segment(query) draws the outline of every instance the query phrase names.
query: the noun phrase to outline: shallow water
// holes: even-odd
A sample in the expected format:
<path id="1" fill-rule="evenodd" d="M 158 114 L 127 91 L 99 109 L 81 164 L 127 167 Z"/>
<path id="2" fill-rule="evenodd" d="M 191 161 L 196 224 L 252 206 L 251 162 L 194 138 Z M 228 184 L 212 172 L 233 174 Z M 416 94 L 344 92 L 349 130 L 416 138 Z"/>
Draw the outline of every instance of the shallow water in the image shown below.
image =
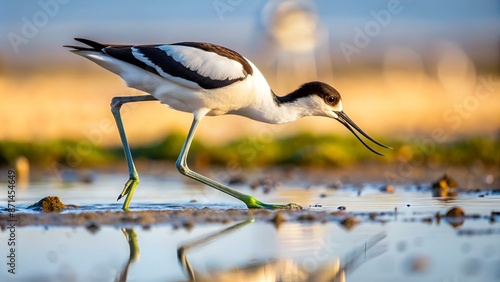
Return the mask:
<path id="1" fill-rule="evenodd" d="M 490 214 L 500 210 L 500 195 L 489 191 L 459 194 L 455 199 L 432 198 L 430 191 L 413 186 L 397 186 L 394 194 L 379 192 L 380 183 L 366 183 L 362 188 L 345 185 L 342 189 L 333 190 L 320 185 L 309 187 L 302 182 L 284 184 L 267 194 L 259 190 L 252 191 L 248 185 L 233 186 L 240 191 L 254 195 L 262 201 L 277 203 L 297 202 L 308 209 L 308 213 L 337 211 L 338 206 L 345 206 L 347 212 L 361 222 L 349 230 L 337 221 L 287 221 L 276 227 L 273 223 L 256 219 L 218 223 L 197 223 L 189 228 L 177 228 L 169 223 L 149 226 L 100 226 L 96 228 L 34 225 L 16 228 L 16 274 L 8 274 L 5 262 L 0 268 L 0 281 L 184 281 L 193 278 L 200 281 L 456 281 L 500 281 L 500 216 Z M 144 176 L 131 204 L 132 210 L 181 210 L 186 208 L 220 210 L 245 208 L 241 203 L 217 191 L 190 182 L 182 183 L 181 178 Z M 123 175 L 98 175 L 92 184 L 75 183 L 71 184 L 37 183 L 24 190 L 18 189 L 17 200 L 18 213 L 34 213 L 26 207 L 47 195 L 58 195 L 64 203 L 80 205 L 79 209 L 66 211 L 62 213 L 119 211 L 122 203 L 114 201 L 123 184 Z M 445 214 L 452 206 L 460 206 L 468 216 L 464 221 L 454 225 L 443 219 L 437 222 L 433 216 L 437 213 Z M 0 255 L 4 257 L 8 254 L 6 243 L 10 232 L 7 228 L 0 233 Z M 376 220 L 368 219 L 369 212 L 378 212 Z M 1 201 L 0 207 L 3 211 L 6 201 Z"/>

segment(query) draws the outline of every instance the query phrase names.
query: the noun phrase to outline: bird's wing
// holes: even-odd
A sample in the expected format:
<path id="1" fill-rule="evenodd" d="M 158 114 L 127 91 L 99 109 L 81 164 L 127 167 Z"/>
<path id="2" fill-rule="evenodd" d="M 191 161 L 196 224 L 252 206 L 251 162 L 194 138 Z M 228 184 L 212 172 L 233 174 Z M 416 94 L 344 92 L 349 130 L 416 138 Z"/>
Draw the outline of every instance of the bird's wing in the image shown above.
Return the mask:
<path id="1" fill-rule="evenodd" d="M 84 39 L 76 38 L 76 40 L 86 44 L 93 48 L 84 47 L 68 46 L 83 51 L 95 51 L 104 53 L 119 60 L 123 61 L 168 79 L 173 79 L 178 82 L 189 85 L 195 83 L 201 87 L 207 89 L 213 89 L 227 86 L 235 82 L 242 80 L 248 75 L 253 73 L 253 69 L 246 59 L 236 52 L 218 45 L 207 43 L 185 42 L 172 44 L 156 45 L 139 45 L 135 46 L 127 45 L 107 45 Z"/>

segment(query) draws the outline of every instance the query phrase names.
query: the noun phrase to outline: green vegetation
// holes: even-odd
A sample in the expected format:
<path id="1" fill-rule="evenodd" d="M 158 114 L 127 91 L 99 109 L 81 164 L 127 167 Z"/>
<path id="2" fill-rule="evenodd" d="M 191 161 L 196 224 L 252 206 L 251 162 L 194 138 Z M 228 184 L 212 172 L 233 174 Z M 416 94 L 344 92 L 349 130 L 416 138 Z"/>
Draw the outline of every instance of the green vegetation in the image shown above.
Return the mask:
<path id="1" fill-rule="evenodd" d="M 500 167 L 500 140 L 498 139 L 494 140 L 486 138 L 471 138 L 467 139 L 461 139 L 447 145 L 437 147 L 435 155 L 439 157 L 439 161 L 444 163 L 459 164 L 466 164 L 472 161 L 480 161 L 484 164 Z"/>
<path id="2" fill-rule="evenodd" d="M 39 141 L 29 142 L 7 141 L 0 141 L 0 166 L 13 165 L 18 157 L 23 156 L 27 158 L 32 166 L 43 168 L 48 168 L 58 164 L 74 167 L 81 166 L 88 167 L 112 163 L 120 159 L 116 154 L 105 148 L 93 146 L 90 142 L 61 140 L 62 141 Z"/>
<path id="3" fill-rule="evenodd" d="M 246 137 L 239 140 L 216 146 L 208 146 L 198 140 L 194 140 L 190 154 L 191 161 L 199 165 L 225 165 L 229 162 L 235 162 L 244 167 L 282 165 L 294 165 L 316 167 L 327 167 L 352 166 L 363 162 L 380 163 L 386 163 L 406 161 L 411 162 L 431 162 L 446 165 L 464 165 L 479 162 L 485 165 L 500 166 L 500 140 L 483 137 L 470 137 L 444 143 L 424 143 L 414 140 L 380 140 L 385 144 L 392 146 L 394 150 L 380 149 L 387 157 L 379 157 L 370 152 L 365 148 L 353 137 L 344 137 L 333 135 L 315 135 L 304 133 L 298 135 L 283 137 L 277 139 L 261 140 L 257 138 Z M 47 168 L 55 163 L 72 167 L 91 167 L 123 162 L 123 152 L 121 147 L 111 148 L 97 147 L 88 142 L 82 141 L 46 141 L 28 142 L 0 141 L 0 166 L 13 165 L 18 156 L 26 156 L 34 167 Z M 132 152 L 136 159 L 145 159 L 175 161 L 184 141 L 184 134 L 173 133 L 158 142 L 134 148 Z"/>

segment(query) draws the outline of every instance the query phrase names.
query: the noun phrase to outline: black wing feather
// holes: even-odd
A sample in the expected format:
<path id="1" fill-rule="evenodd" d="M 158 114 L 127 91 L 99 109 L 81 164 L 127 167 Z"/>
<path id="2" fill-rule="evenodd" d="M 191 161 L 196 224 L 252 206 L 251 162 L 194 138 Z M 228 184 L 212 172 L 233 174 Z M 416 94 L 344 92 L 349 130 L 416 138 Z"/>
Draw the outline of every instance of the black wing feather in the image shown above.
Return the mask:
<path id="1" fill-rule="evenodd" d="M 253 74 L 253 70 L 251 66 L 241 55 L 236 52 L 221 46 L 208 43 L 186 42 L 171 44 L 201 49 L 208 52 L 214 52 L 220 55 L 239 62 L 242 66 L 243 70 L 241 77 L 233 79 L 226 79 L 222 80 L 212 79 L 199 74 L 197 71 L 189 69 L 179 62 L 175 60 L 164 51 L 158 48 L 164 44 L 150 45 L 106 45 L 87 39 L 79 38 L 74 39 L 91 47 L 71 46 L 64 46 L 80 51 L 90 51 L 101 52 L 117 59 L 128 63 L 143 69 L 154 74 L 161 76 L 157 69 L 149 65 L 145 62 L 136 58 L 133 54 L 133 49 L 135 49 L 145 56 L 151 63 L 160 68 L 163 72 L 175 77 L 178 77 L 193 82 L 206 89 L 213 89 L 227 86 L 242 80 L 249 74 Z"/>
<path id="2" fill-rule="evenodd" d="M 156 47 L 159 46 L 135 46 L 135 48 L 154 64 L 158 66 L 164 72 L 175 77 L 179 77 L 196 83 L 203 88 L 208 89 L 212 89 L 224 87 L 241 80 L 245 78 L 244 77 L 233 79 L 217 80 L 201 75 L 197 72 L 186 67 L 181 63 L 175 60 L 164 51 Z"/>
<path id="3" fill-rule="evenodd" d="M 157 75 L 160 75 L 155 68 L 152 67 L 148 65 L 142 61 L 138 59 L 132 54 L 132 50 L 133 46 L 122 46 L 118 47 L 112 46 L 104 49 L 104 53 L 105 53 L 115 58 L 120 60 L 131 64 Z"/>

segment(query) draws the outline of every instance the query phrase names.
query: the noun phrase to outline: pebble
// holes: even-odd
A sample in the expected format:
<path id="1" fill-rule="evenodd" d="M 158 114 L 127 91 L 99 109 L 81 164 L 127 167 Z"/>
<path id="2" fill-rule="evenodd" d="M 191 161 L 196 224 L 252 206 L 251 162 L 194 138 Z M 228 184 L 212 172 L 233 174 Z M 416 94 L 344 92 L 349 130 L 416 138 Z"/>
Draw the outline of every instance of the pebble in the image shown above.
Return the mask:
<path id="1" fill-rule="evenodd" d="M 34 204 L 29 206 L 28 208 L 45 212 L 59 212 L 66 208 L 66 205 L 62 203 L 62 202 L 59 197 L 55 196 L 47 196 L 42 199 L 38 202 Z M 73 205 L 72 206 L 73 208 L 77 207 L 79 206 Z"/>
<path id="2" fill-rule="evenodd" d="M 341 180 L 336 180 L 336 181 L 328 185 L 327 184 L 327 188 L 332 189 L 340 189 L 343 185 L 343 184 Z"/>
<path id="3" fill-rule="evenodd" d="M 445 215 L 445 217 L 450 217 L 454 218 L 459 217 L 464 217 L 465 215 L 464 211 L 459 207 L 454 207 L 449 210 L 448 211 Z"/>
<path id="4" fill-rule="evenodd" d="M 446 174 L 445 173 L 442 177 L 432 184 L 432 193 L 433 197 L 453 197 L 457 195 L 457 189 L 458 185 L 457 182 Z"/>
<path id="5" fill-rule="evenodd" d="M 379 189 L 381 192 L 390 193 L 394 193 L 395 191 L 395 187 L 392 185 L 386 185 L 384 186 Z"/>
<path id="6" fill-rule="evenodd" d="M 341 225 L 345 227 L 348 230 L 350 230 L 359 223 L 354 217 L 350 216 L 347 216 L 341 223 Z"/>
<path id="7" fill-rule="evenodd" d="M 247 183 L 247 179 L 242 175 L 237 175 L 230 177 L 230 179 L 228 181 L 228 185 L 234 185 L 243 184 Z"/>
<path id="8" fill-rule="evenodd" d="M 418 255 L 411 258 L 410 257 L 409 266 L 411 272 L 420 273 L 426 272 L 429 268 L 430 264 L 430 259 L 427 257 L 422 255 Z"/>
<path id="9" fill-rule="evenodd" d="M 280 224 L 286 221 L 286 219 L 282 212 L 280 211 L 278 211 L 275 215 L 271 221 L 273 222 L 276 228 L 279 228 Z"/>
<path id="10" fill-rule="evenodd" d="M 317 220 L 317 218 L 315 214 L 310 213 L 308 214 L 303 214 L 297 217 L 298 220 L 301 221 L 313 221 Z"/>
<path id="11" fill-rule="evenodd" d="M 86 226 L 86 229 L 92 234 L 94 234 L 98 232 L 100 228 L 96 223 L 92 222 Z"/>
<path id="12" fill-rule="evenodd" d="M 484 183 L 488 185 L 492 184 L 493 183 L 495 178 L 492 174 L 489 174 L 485 176 L 484 179 Z"/>

